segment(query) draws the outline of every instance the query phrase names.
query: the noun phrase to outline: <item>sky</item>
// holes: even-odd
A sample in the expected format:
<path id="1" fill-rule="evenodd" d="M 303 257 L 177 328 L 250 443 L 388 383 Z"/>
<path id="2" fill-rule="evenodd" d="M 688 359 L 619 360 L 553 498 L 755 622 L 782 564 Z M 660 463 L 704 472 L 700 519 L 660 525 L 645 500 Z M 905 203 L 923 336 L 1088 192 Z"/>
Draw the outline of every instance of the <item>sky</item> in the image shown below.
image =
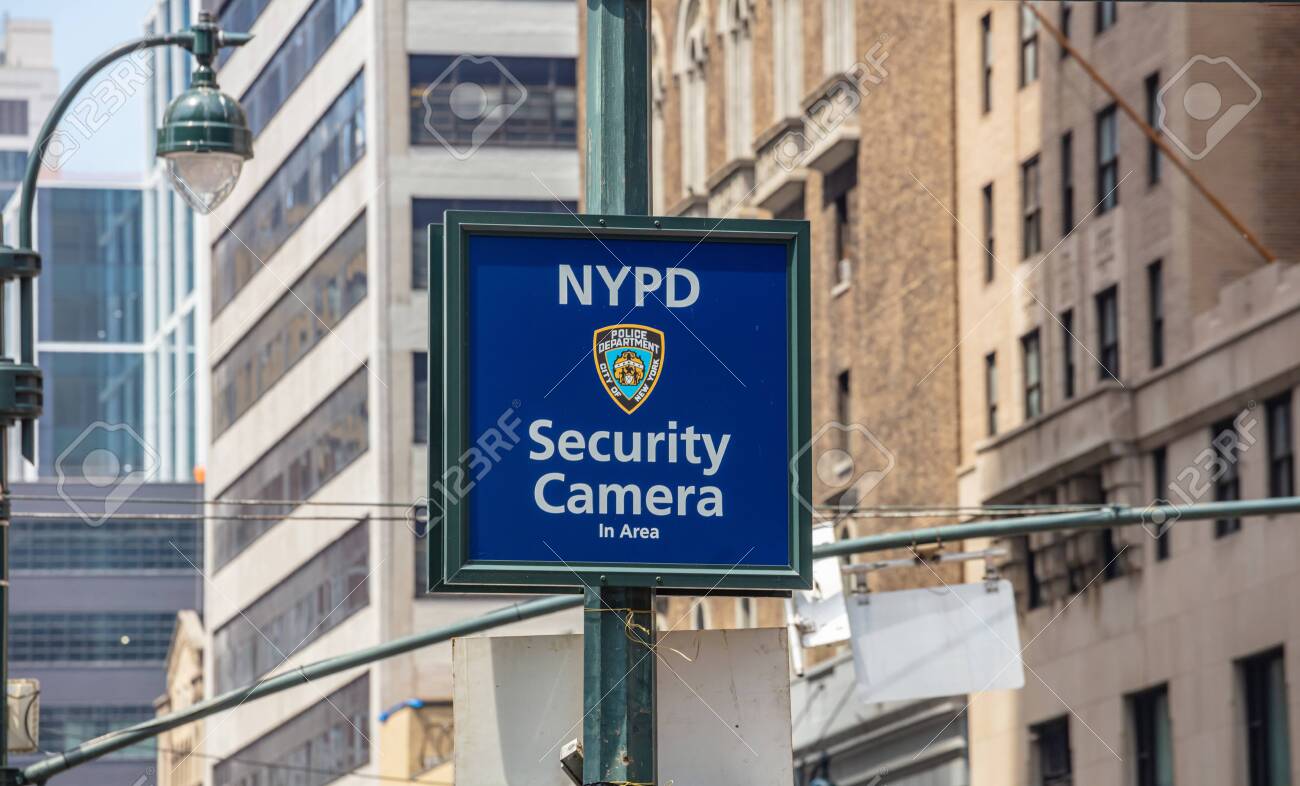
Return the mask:
<path id="1" fill-rule="evenodd" d="M 142 35 L 144 18 L 152 6 L 151 0 L 0 0 L 0 15 L 16 18 L 47 19 L 53 24 L 54 57 L 61 89 L 92 59 L 117 44 Z M 70 177 L 78 174 L 142 176 L 146 162 L 145 95 L 142 89 L 128 99 L 117 112 L 83 144 L 68 163 L 65 171 Z"/>

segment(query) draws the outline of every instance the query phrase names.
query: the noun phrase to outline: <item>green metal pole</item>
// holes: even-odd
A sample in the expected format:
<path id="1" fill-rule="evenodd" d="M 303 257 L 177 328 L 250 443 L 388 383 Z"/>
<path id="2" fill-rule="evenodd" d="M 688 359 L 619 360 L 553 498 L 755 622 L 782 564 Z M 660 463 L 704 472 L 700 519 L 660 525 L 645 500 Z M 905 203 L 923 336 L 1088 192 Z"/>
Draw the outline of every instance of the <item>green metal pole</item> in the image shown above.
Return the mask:
<path id="1" fill-rule="evenodd" d="M 584 660 L 583 780 L 586 785 L 656 784 L 655 654 L 655 590 L 603 586 L 585 591 Z M 649 76 L 649 0 L 587 0 L 585 77 L 586 87 L 585 211 L 589 213 L 648 216 L 650 208 Z"/>

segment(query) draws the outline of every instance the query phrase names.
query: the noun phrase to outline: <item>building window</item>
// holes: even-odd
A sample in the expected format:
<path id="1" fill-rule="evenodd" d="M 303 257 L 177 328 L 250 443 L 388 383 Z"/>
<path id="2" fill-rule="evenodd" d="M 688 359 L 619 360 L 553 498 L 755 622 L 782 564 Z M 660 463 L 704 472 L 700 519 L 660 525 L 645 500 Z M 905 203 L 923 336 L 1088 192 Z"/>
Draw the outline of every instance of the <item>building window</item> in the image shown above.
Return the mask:
<path id="1" fill-rule="evenodd" d="M 250 683 L 281 665 L 291 653 L 326 634 L 369 605 L 369 524 L 363 521 L 328 546 L 215 631 L 213 642 L 216 691 L 223 692 Z"/>
<path id="2" fill-rule="evenodd" d="M 1022 164 L 1021 179 L 1022 214 L 1022 256 L 1026 259 L 1040 252 L 1042 247 L 1042 235 L 1041 231 L 1042 215 L 1040 185 L 1040 173 L 1039 156 L 1035 155 Z"/>
<path id="3" fill-rule="evenodd" d="M 1073 330 L 1073 309 L 1062 312 L 1060 317 L 1061 325 L 1063 398 L 1068 401 L 1075 396 L 1076 388 L 1075 343 L 1076 339 Z"/>
<path id="4" fill-rule="evenodd" d="M 991 13 L 983 16 L 980 21 L 981 31 L 982 109 L 985 114 L 991 111 L 991 99 L 993 60 L 993 54 L 991 34 Z"/>
<path id="5" fill-rule="evenodd" d="M 218 14 L 219 24 L 222 30 L 245 32 L 249 31 L 254 23 L 272 0 L 228 0 Z M 218 67 L 226 61 L 233 52 L 234 48 L 221 48 L 217 57 Z"/>
<path id="6" fill-rule="evenodd" d="M 1027 5 L 1021 5 L 1019 34 L 1020 38 L 1020 59 L 1019 84 L 1022 88 L 1036 81 L 1038 77 L 1038 40 L 1039 28 L 1038 19 L 1034 11 Z"/>
<path id="7" fill-rule="evenodd" d="M 1158 98 L 1160 87 L 1160 75 L 1158 71 L 1147 76 L 1145 80 L 1145 88 L 1147 123 L 1156 134 L 1160 133 L 1158 122 L 1159 113 Z M 1159 183 L 1161 176 L 1161 149 L 1154 139 L 1148 139 L 1147 146 L 1147 163 L 1148 185 L 1155 185 Z"/>
<path id="8" fill-rule="evenodd" d="M 854 48 L 854 0 L 822 0 L 824 18 L 823 33 L 823 47 L 825 72 L 829 75 L 836 74 L 850 68 L 856 59 Z"/>
<path id="9" fill-rule="evenodd" d="M 235 481 L 218 495 L 211 512 L 216 519 L 213 542 L 215 567 L 221 568 L 274 526 L 275 519 L 221 519 L 235 513 L 288 516 L 297 506 L 296 501 L 307 499 L 367 451 L 369 444 L 368 391 L 369 375 L 364 365 L 264 454 Z M 221 505 L 221 499 L 287 500 L 289 504 L 269 504 L 236 507 Z"/>
<path id="10" fill-rule="evenodd" d="M 81 743 L 156 717 L 157 713 L 153 705 L 65 705 L 42 703 L 39 712 L 39 736 L 42 749 L 50 751 L 62 751 L 71 749 Z M 111 761 L 152 762 L 156 760 L 156 743 L 153 738 L 109 754 L 106 758 Z"/>
<path id="11" fill-rule="evenodd" d="M 753 105 L 753 22 L 750 0 L 727 0 L 725 7 L 724 31 L 722 36 L 724 49 L 726 133 L 728 159 L 750 156 L 754 134 Z"/>
<path id="12" fill-rule="evenodd" d="M 410 55 L 409 60 L 409 116 L 411 145 L 441 145 L 459 159 L 482 147 L 547 148 L 576 148 L 576 64 L 573 58 L 516 57 L 495 57 L 477 63 L 475 58 L 451 55 Z M 486 96 L 486 106 L 462 106 L 457 88 L 464 84 L 482 89 L 474 94 Z"/>
<path id="13" fill-rule="evenodd" d="M 984 277 L 986 284 L 994 279 L 996 261 L 995 252 L 995 235 L 993 183 L 989 182 L 982 190 L 982 207 L 984 247 Z"/>
<path id="14" fill-rule="evenodd" d="M 1038 416 L 1042 413 L 1042 389 L 1040 331 L 1036 329 L 1021 338 L 1024 369 L 1024 399 L 1025 419 L 1031 419 Z"/>
<path id="15" fill-rule="evenodd" d="M 1118 380 L 1120 369 L 1119 326 L 1119 310 L 1117 286 L 1113 286 L 1095 296 L 1098 325 L 1098 344 L 1100 349 L 1099 362 L 1100 360 L 1099 379 L 1105 381 L 1108 377 Z"/>
<path id="16" fill-rule="evenodd" d="M 836 416 L 840 425 L 847 426 L 852 423 L 851 396 L 851 381 L 849 369 L 837 374 L 836 385 Z M 841 447 L 847 446 L 847 429 L 839 429 L 839 438 L 844 441 Z"/>
<path id="17" fill-rule="evenodd" d="M 1026 588 L 1026 600 L 1027 608 L 1031 610 L 1041 607 L 1043 603 L 1043 588 L 1037 574 L 1036 560 L 1030 536 L 1021 536 L 1019 543 L 1019 549 L 1023 553 Z"/>
<path id="18" fill-rule="evenodd" d="M 9 656 L 15 662 L 39 664 L 43 667 L 55 663 L 102 661 L 107 662 L 161 662 L 165 659 L 175 623 L 175 611 L 158 612 L 40 612 L 11 614 L 10 621 Z"/>
<path id="19" fill-rule="evenodd" d="M 365 153 L 364 90 L 363 74 L 358 74 L 320 118 L 306 137 L 267 181 L 212 247 L 212 316 L 219 313 L 271 258 Z"/>
<path id="20" fill-rule="evenodd" d="M 1269 490 L 1270 497 L 1284 497 L 1293 496 L 1295 492 L 1294 429 L 1292 417 L 1292 396 L 1289 391 L 1266 402 L 1266 413 L 1268 428 Z"/>
<path id="21" fill-rule="evenodd" d="M 1135 756 L 1136 786 L 1173 786 L 1172 740 L 1168 693 L 1166 685 L 1128 696 L 1128 701 L 1132 723 Z"/>
<path id="22" fill-rule="evenodd" d="M 1102 33 L 1114 26 L 1117 20 L 1117 0 L 1099 0 L 1095 4 L 1095 32 L 1098 34 Z"/>
<path id="23" fill-rule="evenodd" d="M 144 354 L 139 352 L 50 351 L 38 346 L 45 382 L 45 410 L 37 422 L 39 469 L 40 477 L 54 477 L 58 474 L 57 459 L 60 466 L 81 468 L 98 456 L 112 455 L 121 465 L 145 467 L 147 458 L 144 446 L 136 435 L 144 433 Z M 98 422 L 129 424 L 136 430 L 87 429 L 87 425 Z M 51 314 L 37 307 L 37 314 Z M 120 465 L 114 462 L 113 471 Z M 62 307 L 57 313 L 66 313 Z M 169 359 L 172 353 L 163 353 Z"/>
<path id="24" fill-rule="evenodd" d="M 1290 786 L 1289 722 L 1288 717 L 1288 694 L 1285 675 L 1283 649 L 1268 652 L 1239 661 L 1240 683 L 1244 700 L 1247 752 L 1248 786 Z"/>
<path id="25" fill-rule="evenodd" d="M 240 103 L 245 110 L 249 127 L 255 136 L 261 132 L 302 82 L 359 9 L 362 0 L 316 0 L 308 9 L 240 99 Z"/>
<path id="26" fill-rule="evenodd" d="M 800 115 L 803 95 L 802 77 L 803 71 L 802 22 L 803 13 L 802 0 L 773 0 L 773 46 L 775 102 L 778 118 Z"/>
<path id="27" fill-rule="evenodd" d="M 1165 505 L 1169 502 L 1165 497 L 1169 486 L 1168 475 L 1167 448 L 1162 446 L 1153 450 L 1151 455 L 1154 493 L 1152 505 Z M 1170 554 L 1171 522 L 1148 522 L 1148 525 L 1159 527 L 1154 534 L 1156 542 L 1156 557 L 1158 561 L 1167 559 Z"/>
<path id="28" fill-rule="evenodd" d="M 1036 762 L 1037 786 L 1071 786 L 1073 782 L 1068 716 L 1033 726 L 1030 731 Z"/>
<path id="29" fill-rule="evenodd" d="M 1061 222 L 1062 226 L 1061 233 L 1063 237 L 1069 234 L 1075 226 L 1074 211 L 1073 145 L 1072 132 L 1066 131 L 1061 138 Z"/>
<path id="30" fill-rule="evenodd" d="M 857 183 L 857 160 L 855 156 L 825 178 L 823 188 L 827 201 L 833 210 L 834 228 L 833 242 L 834 280 L 837 286 L 847 285 L 852 279 L 855 262 L 853 235 L 852 210 L 854 203 L 854 193 Z"/>
<path id="31" fill-rule="evenodd" d="M 428 286 L 429 264 L 428 229 L 430 225 L 442 225 L 446 210 L 472 210 L 551 213 L 571 214 L 577 212 L 577 203 L 573 201 L 542 200 L 458 199 L 434 199 L 416 198 L 412 200 L 411 251 L 411 271 L 412 287 L 425 290 Z"/>
<path id="32" fill-rule="evenodd" d="M 1060 30 L 1064 38 L 1068 40 L 1071 35 L 1072 5 L 1071 0 L 1061 0 L 1060 5 Z M 1068 52 L 1063 45 L 1060 49 L 1059 57 L 1063 59 L 1068 56 Z"/>
<path id="33" fill-rule="evenodd" d="M 29 130 L 28 103 L 27 99 L 0 99 L 0 135 L 19 136 L 27 136 Z"/>
<path id="34" fill-rule="evenodd" d="M 706 195 L 708 126 L 707 67 L 707 47 L 708 37 L 707 22 L 702 5 L 703 0 L 688 0 L 680 5 L 679 31 L 674 62 L 679 70 L 677 74 L 679 90 L 681 131 L 681 174 L 683 192 L 687 194 Z"/>
<path id="35" fill-rule="evenodd" d="M 412 357 L 413 379 L 413 439 L 416 444 L 427 444 L 429 440 L 429 401 L 428 352 L 413 352 Z"/>
<path id="36" fill-rule="evenodd" d="M 1118 205 L 1118 187 L 1119 155 L 1116 105 L 1112 104 L 1097 114 L 1096 119 L 1097 193 L 1098 209 L 1099 213 L 1105 213 Z"/>
<path id="37" fill-rule="evenodd" d="M 989 437 L 997 435 L 997 390 L 996 367 L 996 352 L 986 355 L 985 360 L 986 401 L 987 415 L 987 433 Z"/>
<path id="38" fill-rule="evenodd" d="M 201 550 L 201 523 L 197 521 L 134 520 L 115 517 L 109 526 L 89 528 L 83 520 L 24 520 L 22 512 L 15 512 L 11 528 L 11 564 L 15 572 L 86 571 L 103 572 L 172 571 L 189 573 L 203 562 Z M 190 507 L 184 500 L 177 500 L 178 506 Z M 69 543 L 76 543 L 76 548 L 69 548 Z"/>
<path id="39" fill-rule="evenodd" d="M 261 735 L 252 743 L 217 763 L 212 770 L 214 786 L 256 786 L 290 784 L 294 786 L 321 786 L 370 763 L 370 680 L 367 672 L 279 726 Z"/>
<path id="40" fill-rule="evenodd" d="M 215 438 L 228 429 L 339 325 L 367 295 L 366 218 L 364 213 L 351 223 L 292 286 L 213 368 L 211 381 L 212 393 L 212 431 Z"/>
<path id="41" fill-rule="evenodd" d="M 1164 322 L 1163 305 L 1164 301 L 1162 271 L 1162 260 L 1156 260 L 1147 266 L 1148 298 L 1148 308 L 1150 323 L 1150 362 L 1153 369 L 1160 368 L 1164 363 Z"/>
<path id="42" fill-rule="evenodd" d="M 1233 419 L 1229 418 L 1214 424 L 1211 429 L 1211 447 L 1217 455 L 1216 467 L 1218 476 L 1214 481 L 1215 501 L 1234 501 L 1240 499 L 1239 461 L 1240 436 Z M 1222 537 L 1241 530 L 1241 520 L 1235 517 L 1215 520 L 1215 537 Z"/>

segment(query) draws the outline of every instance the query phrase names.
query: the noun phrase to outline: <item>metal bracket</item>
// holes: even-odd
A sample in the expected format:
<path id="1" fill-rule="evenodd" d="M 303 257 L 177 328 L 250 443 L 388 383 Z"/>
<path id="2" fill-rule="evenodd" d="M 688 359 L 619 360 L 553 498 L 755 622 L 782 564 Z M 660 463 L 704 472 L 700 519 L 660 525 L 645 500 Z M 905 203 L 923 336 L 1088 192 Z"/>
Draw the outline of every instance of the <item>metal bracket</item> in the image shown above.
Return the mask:
<path id="1" fill-rule="evenodd" d="M 0 281 L 10 281 L 25 278 L 33 278 L 39 275 L 42 265 L 41 258 L 38 252 L 27 248 L 15 248 L 5 245 L 0 245 Z"/>
<path id="2" fill-rule="evenodd" d="M 31 421 L 40 416 L 43 409 L 43 376 L 40 368 L 32 364 L 16 363 L 7 358 L 0 358 L 0 425 L 8 427 L 18 421 Z"/>

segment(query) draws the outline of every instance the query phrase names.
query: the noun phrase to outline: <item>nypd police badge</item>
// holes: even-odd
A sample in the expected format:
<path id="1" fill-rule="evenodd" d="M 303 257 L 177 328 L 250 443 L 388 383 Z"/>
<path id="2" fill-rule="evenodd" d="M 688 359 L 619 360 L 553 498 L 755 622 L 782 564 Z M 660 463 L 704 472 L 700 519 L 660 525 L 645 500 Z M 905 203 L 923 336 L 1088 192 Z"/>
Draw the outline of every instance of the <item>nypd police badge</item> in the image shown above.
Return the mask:
<path id="1" fill-rule="evenodd" d="M 665 338 L 663 331 L 639 324 L 619 324 L 599 328 L 594 332 L 593 347 L 594 358 L 602 385 L 614 401 L 624 412 L 631 414 L 647 399 L 658 381 L 663 365 Z"/>

